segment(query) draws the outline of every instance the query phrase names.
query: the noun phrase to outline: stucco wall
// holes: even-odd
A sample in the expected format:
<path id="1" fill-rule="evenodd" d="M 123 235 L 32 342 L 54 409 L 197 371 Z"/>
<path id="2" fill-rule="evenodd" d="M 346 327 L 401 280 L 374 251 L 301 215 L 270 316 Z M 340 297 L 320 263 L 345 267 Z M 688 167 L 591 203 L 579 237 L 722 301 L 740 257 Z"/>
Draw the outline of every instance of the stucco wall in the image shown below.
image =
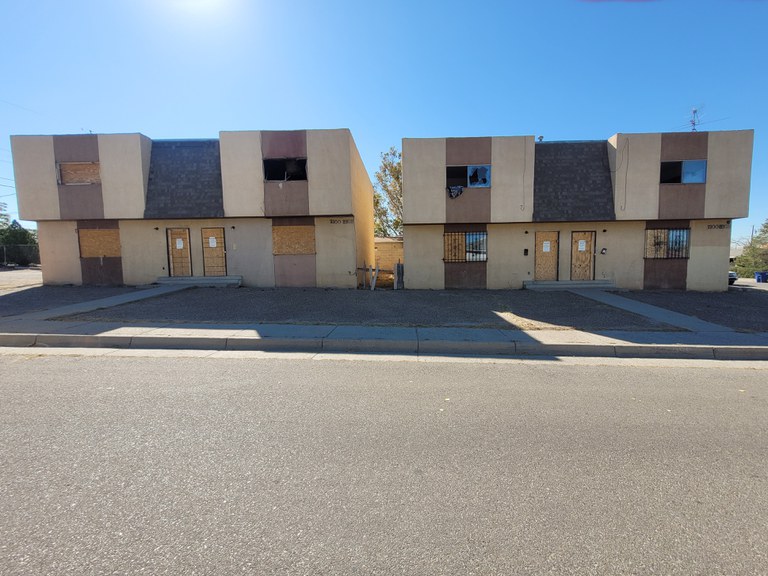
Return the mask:
<path id="1" fill-rule="evenodd" d="M 37 229 L 43 279 L 43 284 L 81 284 L 82 280 L 77 225 L 76 221 L 39 221 Z"/>
<path id="2" fill-rule="evenodd" d="M 523 136 L 521 137 L 493 137 L 492 142 L 491 207 L 491 222 L 525 222 L 532 220 L 533 208 L 533 189 L 535 145 L 533 136 Z"/>
<path id="3" fill-rule="evenodd" d="M 661 134 L 618 134 L 615 138 L 616 144 L 614 174 L 614 197 L 616 220 L 639 220 L 654 219 L 658 218 L 659 194 L 659 179 L 661 148 Z M 609 146 L 609 160 L 611 156 L 611 146 Z"/>
<path id="4" fill-rule="evenodd" d="M 737 131 L 709 132 L 707 177 L 705 203 L 705 218 L 739 218 L 748 216 L 754 132 L 750 130 Z"/>
<path id="5" fill-rule="evenodd" d="M 11 136 L 11 142 L 14 166 L 14 173 L 20 218 L 26 220 L 55 220 L 60 218 L 60 213 L 56 169 L 52 136 Z"/>
<path id="6" fill-rule="evenodd" d="M 355 225 L 356 263 L 360 269 L 365 265 L 370 265 L 375 262 L 373 206 L 373 187 L 355 143 L 350 134 L 350 162 L 352 203 Z M 358 277 L 359 283 L 362 283 L 362 271 Z"/>
<path id="7" fill-rule="evenodd" d="M 220 144 L 224 213 L 226 217 L 249 216 L 264 216 L 264 176 L 261 145 L 261 133 L 257 131 L 250 131 L 232 132 L 224 131 L 219 134 Z"/>
<path id="8" fill-rule="evenodd" d="M 146 142 L 150 140 L 141 134 L 112 134 L 108 135 L 98 135 L 100 170 L 105 219 L 140 218 L 144 215 L 147 181 L 144 177 L 145 171 L 148 175 L 148 157 L 146 167 L 144 167 Z"/>
<path id="9" fill-rule="evenodd" d="M 534 235 L 532 226 L 495 224 L 489 224 L 488 229 L 488 244 L 487 285 L 488 289 L 518 289 L 523 287 L 523 281 L 533 280 L 534 264 Z M 528 256 L 523 252 L 528 248 Z M 526 229 L 529 233 L 525 234 Z"/>
<path id="10" fill-rule="evenodd" d="M 337 215 L 353 213 L 351 193 L 352 181 L 350 165 L 351 144 L 352 140 L 349 130 L 340 129 L 336 130 L 307 130 L 307 171 L 309 187 L 309 215 Z"/>
<path id="11" fill-rule="evenodd" d="M 317 287 L 356 288 L 357 284 L 356 242 L 355 238 L 357 222 L 352 218 L 326 217 L 315 217 L 316 272 Z"/>
<path id="12" fill-rule="evenodd" d="M 446 219 L 446 143 L 444 138 L 432 139 L 414 139 L 404 138 L 402 142 L 404 220 L 407 223 L 443 223 Z"/>
<path id="13" fill-rule="evenodd" d="M 122 248 L 124 282 L 132 286 L 155 282 L 158 277 L 168 276 L 166 228 L 189 228 L 193 276 L 203 276 L 203 262 L 201 229 L 208 227 L 223 227 L 225 234 L 227 274 L 243 276 L 243 286 L 274 287 L 274 269 L 272 253 L 271 219 L 236 219 L 212 220 L 128 220 L 120 222 L 120 233 Z"/>
<path id="14" fill-rule="evenodd" d="M 444 277 L 443 248 L 443 225 L 425 225 L 421 226 L 404 226 L 404 282 L 405 288 L 416 289 L 445 289 Z"/>
<path id="15" fill-rule="evenodd" d="M 728 220 L 691 221 L 690 256 L 688 261 L 687 280 L 687 289 L 701 291 L 722 291 L 727 290 L 728 286 L 727 274 L 729 269 L 731 226 Z"/>

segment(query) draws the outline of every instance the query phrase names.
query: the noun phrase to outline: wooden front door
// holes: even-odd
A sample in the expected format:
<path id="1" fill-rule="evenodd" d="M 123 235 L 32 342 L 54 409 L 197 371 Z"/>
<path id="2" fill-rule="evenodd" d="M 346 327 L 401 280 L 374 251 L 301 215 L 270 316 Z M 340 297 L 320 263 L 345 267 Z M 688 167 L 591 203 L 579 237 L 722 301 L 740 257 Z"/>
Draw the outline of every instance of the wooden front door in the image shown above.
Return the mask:
<path id="1" fill-rule="evenodd" d="M 594 230 L 586 232 L 572 232 L 571 261 L 571 280 L 585 280 L 589 281 L 594 279 L 594 256 L 595 234 Z"/>
<path id="2" fill-rule="evenodd" d="M 226 262 L 225 249 L 224 228 L 203 228 L 201 231 L 203 252 L 204 276 L 226 276 Z"/>
<path id="3" fill-rule="evenodd" d="M 189 229 L 185 228 L 169 228 L 167 231 L 169 270 L 169 275 L 173 277 L 180 276 L 192 276 L 189 236 Z"/>
<path id="4" fill-rule="evenodd" d="M 559 232 L 555 231 L 553 232 L 536 232 L 535 237 L 536 246 L 535 251 L 535 269 L 534 280 L 539 281 L 557 281 L 558 279 Z"/>

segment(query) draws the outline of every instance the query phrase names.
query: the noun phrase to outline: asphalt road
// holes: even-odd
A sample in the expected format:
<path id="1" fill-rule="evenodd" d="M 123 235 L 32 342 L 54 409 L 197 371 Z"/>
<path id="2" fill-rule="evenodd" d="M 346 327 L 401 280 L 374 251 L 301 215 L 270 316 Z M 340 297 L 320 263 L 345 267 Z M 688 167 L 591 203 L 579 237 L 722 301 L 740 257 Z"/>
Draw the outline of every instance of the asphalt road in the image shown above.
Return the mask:
<path id="1" fill-rule="evenodd" d="M 765 574 L 768 561 L 768 386 L 764 371 L 739 368 L 681 368 L 670 362 L 659 366 L 597 366 L 549 361 L 495 363 L 253 359 L 41 357 L 0 356 L 0 571 L 3 575 L 74 574 L 591 574 Z"/>

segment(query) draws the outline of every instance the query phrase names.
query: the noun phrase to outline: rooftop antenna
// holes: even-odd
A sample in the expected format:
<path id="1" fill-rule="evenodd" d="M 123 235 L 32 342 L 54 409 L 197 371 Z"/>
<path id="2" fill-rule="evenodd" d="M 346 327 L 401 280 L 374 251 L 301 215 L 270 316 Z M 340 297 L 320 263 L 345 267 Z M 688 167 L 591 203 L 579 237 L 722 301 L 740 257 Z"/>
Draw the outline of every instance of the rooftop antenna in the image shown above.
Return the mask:
<path id="1" fill-rule="evenodd" d="M 691 126 L 691 130 L 692 132 L 696 132 L 697 131 L 697 127 L 700 123 L 700 121 L 698 112 L 699 111 L 695 108 L 692 109 L 692 114 L 691 118 L 689 122 Z"/>

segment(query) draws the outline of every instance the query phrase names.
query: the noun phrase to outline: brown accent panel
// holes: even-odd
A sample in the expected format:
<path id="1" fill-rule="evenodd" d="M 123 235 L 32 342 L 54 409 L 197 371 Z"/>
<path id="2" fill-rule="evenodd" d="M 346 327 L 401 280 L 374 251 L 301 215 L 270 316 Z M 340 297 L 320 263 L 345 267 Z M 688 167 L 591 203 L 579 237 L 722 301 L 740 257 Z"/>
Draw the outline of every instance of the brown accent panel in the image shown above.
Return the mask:
<path id="1" fill-rule="evenodd" d="M 287 217 L 283 218 L 272 218 L 272 227 L 281 226 L 314 226 L 315 224 L 314 217 Z"/>
<path id="2" fill-rule="evenodd" d="M 60 184 L 67 185 L 100 184 L 100 164 L 97 162 L 66 162 L 59 164 L 59 172 Z"/>
<path id="3" fill-rule="evenodd" d="M 535 233 L 535 267 L 534 280 L 547 281 L 554 281 L 558 280 L 559 249 L 559 232 L 555 231 L 543 231 Z M 545 252 L 545 243 L 548 243 L 549 250 Z"/>
<path id="4" fill-rule="evenodd" d="M 306 135 L 306 130 L 299 130 L 297 131 L 264 131 L 261 133 L 262 143 L 262 157 L 266 159 L 271 158 L 306 158 L 307 154 Z"/>
<path id="5" fill-rule="evenodd" d="M 124 283 L 123 278 L 122 261 L 122 257 L 105 257 L 101 258 L 80 258 L 83 284 L 90 285 L 121 285 Z"/>
<path id="6" fill-rule="evenodd" d="M 275 285 L 278 287 L 316 287 L 317 282 L 316 277 L 316 258 L 314 254 L 311 255 L 274 255 Z"/>
<path id="7" fill-rule="evenodd" d="M 115 229 L 79 229 L 78 231 L 80 254 L 80 258 L 121 257 L 121 247 L 119 230 Z"/>
<path id="8" fill-rule="evenodd" d="M 304 255 L 316 253 L 315 242 L 315 228 L 308 226 L 280 226 L 272 228 L 273 246 L 273 255 Z"/>
<path id="9" fill-rule="evenodd" d="M 204 276 L 226 276 L 226 257 L 224 228 L 220 227 L 214 228 L 201 228 L 201 235 L 203 254 Z"/>
<path id="10" fill-rule="evenodd" d="M 646 221 L 646 230 L 667 229 L 682 229 L 690 227 L 690 220 L 654 220 L 652 221 Z"/>
<path id="11" fill-rule="evenodd" d="M 77 220 L 77 229 L 119 229 L 119 220 Z"/>
<path id="12" fill-rule="evenodd" d="M 88 134 L 81 135 L 63 135 L 53 136 L 54 156 L 56 162 L 99 162 L 98 135 Z"/>
<path id="13" fill-rule="evenodd" d="M 587 232 L 572 232 L 571 247 L 571 280 L 594 280 L 594 253 L 595 231 L 589 231 Z M 581 241 L 584 250 L 579 250 Z"/>
<path id="14" fill-rule="evenodd" d="M 444 280 L 446 289 L 486 289 L 487 285 L 487 262 L 478 262 L 454 263 L 446 262 L 444 265 Z"/>
<path id="15" fill-rule="evenodd" d="M 671 220 L 680 219 L 702 219 L 705 215 L 705 184 L 661 184 L 659 190 L 659 218 Z"/>
<path id="16" fill-rule="evenodd" d="M 492 157 L 492 139 L 489 136 L 480 138 L 446 138 L 446 165 L 490 165 Z"/>
<path id="17" fill-rule="evenodd" d="M 484 223 L 469 223 L 465 224 L 444 224 L 444 232 L 487 232 L 487 225 Z"/>
<path id="18" fill-rule="evenodd" d="M 180 276 L 192 276 L 192 272 L 189 237 L 189 229 L 185 228 L 168 228 L 167 233 L 169 268 L 169 275 L 173 277 Z"/>
<path id="19" fill-rule="evenodd" d="M 60 220 L 104 219 L 104 208 L 103 203 L 102 188 L 100 184 L 93 184 L 91 185 L 70 186 L 64 185 L 58 186 L 58 190 L 60 213 Z"/>
<path id="20" fill-rule="evenodd" d="M 707 159 L 708 145 L 708 132 L 689 132 L 687 133 L 663 133 L 661 136 L 661 161 L 702 160 Z"/>
<path id="21" fill-rule="evenodd" d="M 644 281 L 643 285 L 644 289 L 657 290 L 685 290 L 687 283 L 687 271 L 688 259 L 645 259 L 644 263 Z"/>
<path id="22" fill-rule="evenodd" d="M 489 222 L 491 219 L 491 187 L 475 189 L 469 188 L 465 188 L 462 194 L 456 198 L 447 197 L 446 202 L 446 212 L 445 221 L 448 223 L 478 223 Z"/>
<path id="23" fill-rule="evenodd" d="M 305 216 L 309 214 L 309 206 L 308 181 L 287 181 L 285 182 L 265 182 L 264 186 L 265 202 L 265 215 L 269 217 L 272 216 Z"/>

